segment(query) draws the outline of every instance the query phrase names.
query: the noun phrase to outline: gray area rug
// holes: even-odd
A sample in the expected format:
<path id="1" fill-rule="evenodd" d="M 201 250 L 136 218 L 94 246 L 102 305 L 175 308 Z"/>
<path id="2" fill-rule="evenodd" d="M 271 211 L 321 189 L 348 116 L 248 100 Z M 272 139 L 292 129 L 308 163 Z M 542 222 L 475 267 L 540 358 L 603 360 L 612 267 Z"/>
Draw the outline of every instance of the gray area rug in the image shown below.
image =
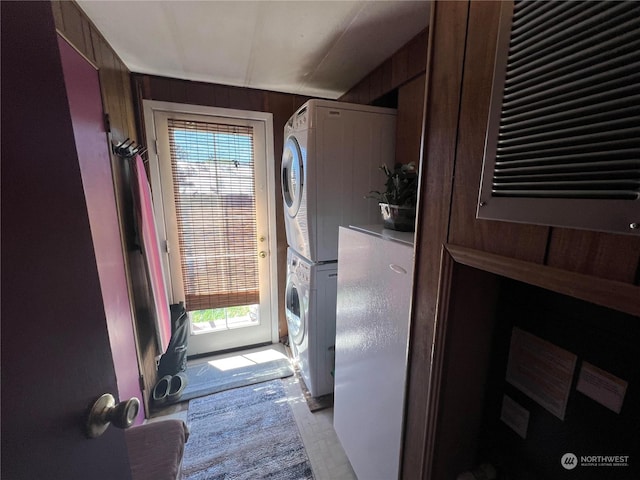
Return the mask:
<path id="1" fill-rule="evenodd" d="M 187 423 L 191 432 L 185 447 L 182 470 L 183 480 L 255 480 L 259 479 L 290 480 L 313 479 L 311 467 L 281 380 L 271 381 L 231 390 L 193 400 L 189 404 Z"/>
<path id="2" fill-rule="evenodd" d="M 209 362 L 194 363 L 188 366 L 186 372 L 188 383 L 181 396 L 175 400 L 164 403 L 162 407 L 175 403 L 181 402 L 239 387 L 250 385 L 275 379 L 288 377 L 293 375 L 293 369 L 289 360 L 284 353 L 278 355 L 278 347 L 273 346 L 265 351 L 251 351 L 247 353 L 240 353 Z"/>

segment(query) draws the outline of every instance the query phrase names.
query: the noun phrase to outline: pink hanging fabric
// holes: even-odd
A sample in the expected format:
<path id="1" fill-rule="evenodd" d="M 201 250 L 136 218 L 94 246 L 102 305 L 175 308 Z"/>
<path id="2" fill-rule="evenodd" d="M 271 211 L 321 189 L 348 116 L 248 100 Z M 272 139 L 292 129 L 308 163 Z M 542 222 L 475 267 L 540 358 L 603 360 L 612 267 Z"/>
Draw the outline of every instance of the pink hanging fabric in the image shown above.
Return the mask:
<path id="1" fill-rule="evenodd" d="M 171 320 L 169 306 L 160 253 L 159 240 L 156 227 L 150 188 L 142 158 L 136 154 L 134 165 L 134 170 L 137 181 L 136 193 L 138 206 L 136 210 L 140 239 L 148 270 L 148 276 L 152 290 L 156 311 L 156 322 L 160 351 L 165 353 L 171 336 Z"/>

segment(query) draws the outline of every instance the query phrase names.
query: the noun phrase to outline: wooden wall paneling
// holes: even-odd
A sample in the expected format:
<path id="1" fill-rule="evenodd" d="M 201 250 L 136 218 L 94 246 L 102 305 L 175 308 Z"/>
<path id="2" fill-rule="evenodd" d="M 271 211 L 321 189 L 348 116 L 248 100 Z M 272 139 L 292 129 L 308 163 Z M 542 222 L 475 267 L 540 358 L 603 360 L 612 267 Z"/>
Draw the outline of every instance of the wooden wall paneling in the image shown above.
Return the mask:
<path id="1" fill-rule="evenodd" d="M 231 102 L 231 87 L 223 85 L 217 85 L 214 87 L 215 93 L 215 106 L 225 108 L 233 108 Z"/>
<path id="2" fill-rule="evenodd" d="M 120 88 L 121 86 L 116 69 L 116 59 L 114 53 L 106 42 L 99 34 L 95 33 L 93 38 L 95 47 L 97 52 L 96 59 L 98 63 L 100 79 L 103 97 L 103 105 L 105 113 L 109 115 L 110 125 L 112 135 L 115 141 L 123 141 L 126 137 L 122 129 L 121 120 L 124 117 L 121 111 L 120 100 L 122 93 Z"/>
<path id="3" fill-rule="evenodd" d="M 126 136 L 132 138 L 137 138 L 134 103 L 130 74 L 126 66 L 121 61 L 120 64 L 121 67 L 120 74 L 123 94 L 122 99 L 123 110 L 125 115 L 123 122 L 126 126 Z"/>
<path id="4" fill-rule="evenodd" d="M 409 52 L 407 48 L 402 48 L 393 55 L 392 60 L 392 85 L 397 86 L 403 83 L 408 78 L 409 66 L 408 66 L 411 60 L 409 57 Z"/>
<path id="5" fill-rule="evenodd" d="M 82 26 L 84 39 L 84 43 L 86 47 L 87 51 L 86 56 L 95 63 L 95 50 L 93 46 L 92 30 L 94 29 L 91 23 L 86 16 L 82 12 Z"/>
<path id="6" fill-rule="evenodd" d="M 406 47 L 408 54 L 409 61 L 407 67 L 407 78 L 412 78 L 424 72 L 426 64 L 427 57 L 428 28 L 427 28 L 414 37 Z"/>
<path id="7" fill-rule="evenodd" d="M 544 261 L 545 252 L 548 236 L 548 228 L 544 227 L 504 222 L 476 220 L 475 215 L 483 161 L 486 128 L 492 87 L 496 39 L 499 24 L 500 2 L 496 1 L 492 2 L 471 2 L 464 72 L 455 171 L 455 177 L 449 238 L 450 243 L 540 263 Z"/>
<path id="8" fill-rule="evenodd" d="M 190 103 L 189 100 L 189 92 L 188 87 L 191 82 L 177 79 L 164 79 L 167 83 L 167 87 L 170 93 L 172 103 L 173 102 L 186 104 Z"/>
<path id="9" fill-rule="evenodd" d="M 214 89 L 212 89 L 210 84 L 208 84 L 201 82 L 192 82 L 189 86 L 189 97 L 190 103 L 200 105 L 211 106 L 215 106 L 216 100 Z"/>
<path id="10" fill-rule="evenodd" d="M 382 64 L 381 68 L 382 70 L 382 91 L 379 97 L 391 91 L 394 87 L 392 77 L 393 77 L 392 72 L 393 72 L 392 59 L 390 58 Z M 426 60 L 424 64 L 426 66 Z"/>
<path id="11" fill-rule="evenodd" d="M 396 148 L 395 160 L 398 162 L 406 164 L 413 161 L 418 168 L 420 160 L 420 150 L 423 130 L 424 102 L 424 95 L 426 75 L 422 74 L 399 88 L 398 95 Z"/>
<path id="12" fill-rule="evenodd" d="M 375 100 L 403 84 L 425 71 L 426 64 L 428 29 L 425 29 L 418 34 L 360 81 L 338 99 L 340 101 L 364 104 L 370 104 Z"/>
<path id="13" fill-rule="evenodd" d="M 361 104 L 366 105 L 370 104 L 373 99 L 371 95 L 370 81 L 370 77 L 368 75 L 359 85 L 357 103 Z"/>
<path id="14" fill-rule="evenodd" d="M 59 5 L 62 15 L 64 26 L 63 34 L 71 43 L 76 48 L 84 55 L 93 60 L 93 52 L 91 49 L 91 42 L 87 46 L 85 35 L 83 29 L 83 15 L 75 2 L 67 1 L 60 1 Z"/>
<path id="15" fill-rule="evenodd" d="M 461 473 L 475 466 L 478 447 L 478 438 L 482 423 L 484 391 L 489 368 L 496 306 L 498 297 L 500 278 L 494 275 L 456 263 L 446 250 L 443 255 L 442 277 L 438 299 L 439 304 L 437 318 L 439 332 L 437 341 L 442 347 L 439 356 L 434 359 L 434 366 L 442 380 L 437 388 L 438 398 L 436 440 L 434 444 L 433 470 L 429 478 L 438 479 L 454 479 Z"/>
<path id="16" fill-rule="evenodd" d="M 229 101 L 231 105 L 236 105 L 236 107 L 232 107 L 250 111 L 263 111 L 264 105 L 264 99 L 266 95 L 266 91 L 247 88 L 237 87 L 231 87 L 229 93 Z"/>
<path id="17" fill-rule="evenodd" d="M 382 67 L 380 66 L 369 75 L 370 87 L 369 85 L 371 101 L 375 100 L 383 95 L 383 74 Z"/>
<path id="18" fill-rule="evenodd" d="M 56 29 L 64 34 L 65 30 L 64 21 L 62 10 L 62 0 L 51 0 L 51 6 L 54 18 Z"/>
<path id="19" fill-rule="evenodd" d="M 552 228 L 547 255 L 547 264 L 553 267 L 560 268 L 601 278 L 628 283 L 639 283 L 638 275 L 640 260 L 640 237 L 558 228 Z"/>
<path id="20" fill-rule="evenodd" d="M 420 180 L 420 194 L 416 235 L 416 260 L 415 264 L 409 358 L 409 366 L 401 478 L 413 480 L 417 478 L 429 479 L 432 458 L 434 419 L 426 415 L 433 401 L 430 386 L 434 381 L 431 370 L 432 347 L 438 286 L 441 249 L 447 238 L 447 234 L 452 180 L 465 43 L 467 18 L 469 6 L 468 2 L 432 2 L 431 19 L 425 97 L 426 104 Z"/>
<path id="21" fill-rule="evenodd" d="M 282 194 L 280 178 L 281 163 L 284 139 L 283 131 L 286 123 L 294 111 L 294 96 L 273 92 L 268 92 L 265 96 L 264 108 L 273 114 L 275 174 L 276 182 L 275 188 L 276 214 L 276 231 L 278 232 L 277 245 L 278 271 L 278 302 L 279 320 L 278 318 L 280 337 L 288 331 L 286 320 L 286 311 L 284 289 L 286 285 L 287 253 L 287 243 L 284 222 L 284 212 L 282 206 Z"/>

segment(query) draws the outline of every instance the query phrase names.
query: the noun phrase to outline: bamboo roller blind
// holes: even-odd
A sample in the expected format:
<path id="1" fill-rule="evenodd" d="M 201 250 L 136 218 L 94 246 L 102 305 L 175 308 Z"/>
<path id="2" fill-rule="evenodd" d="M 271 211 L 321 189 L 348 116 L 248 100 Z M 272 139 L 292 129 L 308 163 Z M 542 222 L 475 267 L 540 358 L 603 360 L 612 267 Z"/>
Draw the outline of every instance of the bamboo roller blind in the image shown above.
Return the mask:
<path id="1" fill-rule="evenodd" d="M 169 139 L 180 254 L 186 306 L 189 311 L 255 304 L 259 302 L 254 166 L 253 132 L 251 127 L 169 119 Z"/>

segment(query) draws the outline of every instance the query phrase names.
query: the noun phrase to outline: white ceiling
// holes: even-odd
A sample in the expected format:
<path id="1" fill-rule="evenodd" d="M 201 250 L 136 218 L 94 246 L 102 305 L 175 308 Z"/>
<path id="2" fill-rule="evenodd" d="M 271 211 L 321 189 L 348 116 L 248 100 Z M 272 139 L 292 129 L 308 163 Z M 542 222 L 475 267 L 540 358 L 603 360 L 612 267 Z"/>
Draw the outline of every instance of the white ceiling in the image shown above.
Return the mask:
<path id="1" fill-rule="evenodd" d="M 337 98 L 345 92 L 428 25 L 429 1 L 274 1 L 270 0 L 254 1 L 110 1 L 78 0 L 79 4 L 132 72 L 299 94 L 316 97 Z"/>

